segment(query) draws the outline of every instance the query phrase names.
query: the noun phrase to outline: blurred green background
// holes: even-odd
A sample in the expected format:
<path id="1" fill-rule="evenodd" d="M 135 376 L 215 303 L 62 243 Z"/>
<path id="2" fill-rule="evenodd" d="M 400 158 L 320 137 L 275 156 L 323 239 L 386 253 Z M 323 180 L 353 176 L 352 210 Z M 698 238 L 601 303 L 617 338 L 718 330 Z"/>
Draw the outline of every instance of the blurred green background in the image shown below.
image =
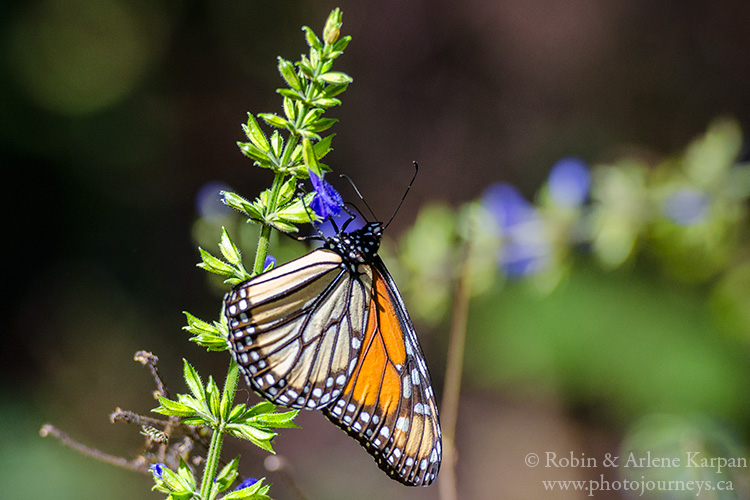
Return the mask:
<path id="1" fill-rule="evenodd" d="M 249 197 L 271 184 L 270 172 L 252 168 L 236 147 L 247 112 L 279 112 L 277 54 L 293 60 L 305 50 L 301 25 L 320 31 L 328 12 L 338 5 L 344 12 L 343 32 L 354 37 L 338 68 L 355 79 L 332 116 L 341 119 L 328 163 L 353 178 L 376 213 L 386 220 L 401 197 L 416 158 L 421 174 L 388 233 L 395 241 L 413 225 L 421 208 L 433 202 L 455 205 L 478 198 L 491 182 L 511 182 L 531 199 L 558 158 L 575 154 L 590 163 L 608 163 L 627 155 L 654 161 L 680 154 L 717 116 L 730 115 L 750 131 L 749 3 L 741 1 L 600 3 L 593 0 L 535 1 L 286 2 L 157 0 L 5 1 L 0 8 L 0 151 L 6 189 L 4 227 L 6 299 L 2 310 L 0 413 L 0 489 L 13 499 L 160 498 L 149 491 L 152 479 L 95 462 L 38 435 L 41 424 L 51 421 L 80 441 L 113 454 L 134 458 L 142 441 L 135 428 L 108 423 L 115 406 L 144 413 L 155 406 L 149 374 L 131 359 L 137 349 L 157 353 L 163 375 L 173 392 L 182 391 L 181 358 L 187 358 L 204 374 L 222 375 L 227 355 L 207 354 L 185 340 L 183 309 L 209 320 L 219 313 L 221 292 L 196 266 L 200 191 L 218 192 L 217 182 Z M 747 455 L 750 418 L 749 322 L 750 294 L 746 230 L 733 243 L 737 267 L 727 275 L 689 282 L 659 271 L 648 257 L 607 272 L 583 255 L 575 258 L 569 273 L 553 290 L 540 295 L 521 282 L 497 284 L 472 302 L 457 441 L 459 498 L 585 498 L 585 492 L 543 492 L 540 480 L 597 478 L 599 470 L 545 470 L 526 467 L 522 460 L 529 452 L 597 456 L 693 433 L 716 445 L 718 454 Z M 409 490 L 384 476 L 355 442 L 313 412 L 299 416 L 303 429 L 281 433 L 276 449 L 292 463 L 298 484 L 313 498 L 437 498 L 436 488 Z M 449 313 L 417 325 L 439 395 L 442 391 Z M 227 452 L 241 452 L 244 475 L 269 477 L 275 499 L 296 498 L 281 476 L 264 471 L 261 452 L 231 444 Z M 737 470 L 737 483 L 747 485 L 747 470 Z M 623 498 L 619 492 L 604 492 L 597 498 Z M 722 303 L 722 286 L 735 301 Z M 749 160 L 744 145 L 739 160 Z"/>

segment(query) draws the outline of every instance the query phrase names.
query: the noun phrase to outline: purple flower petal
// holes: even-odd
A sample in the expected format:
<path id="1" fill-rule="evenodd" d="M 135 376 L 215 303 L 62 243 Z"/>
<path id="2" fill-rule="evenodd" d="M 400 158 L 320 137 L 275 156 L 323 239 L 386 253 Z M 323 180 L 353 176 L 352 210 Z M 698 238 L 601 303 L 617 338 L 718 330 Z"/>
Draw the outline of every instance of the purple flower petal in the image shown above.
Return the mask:
<path id="1" fill-rule="evenodd" d="M 343 204 L 343 200 L 340 194 L 327 182 L 322 177 L 318 177 L 312 170 L 310 173 L 310 179 L 316 194 L 310 205 L 311 209 L 320 217 L 324 220 L 341 212 Z"/>
<path id="2" fill-rule="evenodd" d="M 577 207 L 584 203 L 588 195 L 591 181 L 591 174 L 587 165 L 581 159 L 573 157 L 561 159 L 553 166 L 548 179 L 548 187 L 551 198 L 559 205 L 566 207 Z"/>

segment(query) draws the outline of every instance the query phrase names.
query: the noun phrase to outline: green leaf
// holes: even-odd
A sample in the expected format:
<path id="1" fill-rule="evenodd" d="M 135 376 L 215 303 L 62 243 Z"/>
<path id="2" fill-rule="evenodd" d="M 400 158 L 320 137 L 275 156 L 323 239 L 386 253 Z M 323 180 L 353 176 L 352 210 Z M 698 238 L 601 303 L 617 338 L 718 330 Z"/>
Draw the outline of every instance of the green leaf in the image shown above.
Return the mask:
<path id="1" fill-rule="evenodd" d="M 320 75 L 327 73 L 331 69 L 333 65 L 333 61 L 327 58 L 327 56 L 320 61 L 319 66 L 317 73 Z"/>
<path id="2" fill-rule="evenodd" d="M 291 88 L 298 91 L 302 91 L 303 87 L 302 83 L 297 75 L 293 64 L 289 61 L 281 57 L 278 57 L 278 69 L 281 75 L 288 85 Z"/>
<path id="3" fill-rule="evenodd" d="M 220 250 L 225 259 L 231 264 L 237 266 L 241 264 L 241 254 L 239 249 L 233 242 L 229 236 L 225 227 L 222 227 L 221 239 L 219 245 Z"/>
<path id="4" fill-rule="evenodd" d="M 323 96 L 329 98 L 334 97 L 344 92 L 348 87 L 348 83 L 344 84 L 331 84 L 326 86 L 323 90 Z"/>
<path id="5" fill-rule="evenodd" d="M 320 64 L 321 64 L 320 51 L 311 48 L 310 53 L 310 58 L 309 60 L 311 65 L 319 71 L 317 71 L 319 74 Z"/>
<path id="6" fill-rule="evenodd" d="M 237 144 L 243 154 L 248 157 L 252 159 L 257 161 L 259 166 L 266 168 L 270 168 L 270 160 L 266 152 L 260 149 L 252 143 L 237 142 Z"/>
<path id="7" fill-rule="evenodd" d="M 350 76 L 345 73 L 341 72 L 328 72 L 319 76 L 319 79 L 331 84 L 337 85 L 350 84 L 353 80 Z"/>
<path id="8" fill-rule="evenodd" d="M 287 128 L 285 129 L 290 129 L 290 123 L 285 119 L 275 114 L 271 113 L 262 113 L 258 115 L 264 122 L 270 126 L 282 129 Z"/>
<path id="9" fill-rule="evenodd" d="M 304 55 L 302 55 L 300 60 L 297 64 L 300 70 L 304 76 L 311 80 L 314 79 L 315 73 L 315 69 L 313 65 L 309 59 Z"/>
<path id="10" fill-rule="evenodd" d="M 225 191 L 220 192 L 224 200 L 224 203 L 228 206 L 243 213 L 253 219 L 260 220 L 262 217 L 263 206 L 260 202 L 252 203 L 244 198 L 234 193 Z"/>
<path id="11" fill-rule="evenodd" d="M 340 34 L 340 29 L 342 25 L 342 14 L 339 8 L 335 8 L 331 13 L 327 19 L 323 31 L 323 39 L 327 45 L 331 45 L 335 43 Z"/>
<path id="12" fill-rule="evenodd" d="M 158 398 L 160 406 L 152 410 L 153 412 L 168 416 L 187 417 L 195 415 L 196 411 L 191 406 L 171 400 L 159 395 Z"/>
<path id="13" fill-rule="evenodd" d="M 313 108 L 308 110 L 301 122 L 306 126 L 310 124 L 319 119 L 319 117 L 326 111 L 320 108 Z"/>
<path id="14" fill-rule="evenodd" d="M 315 193 L 309 193 L 302 198 L 297 198 L 278 210 L 277 215 L 277 220 L 287 222 L 293 224 L 301 224 L 311 222 L 311 213 L 309 206 Z"/>
<path id="15" fill-rule="evenodd" d="M 276 410 L 276 405 L 268 401 L 261 401 L 249 409 L 244 417 L 250 417 L 263 414 L 272 412 Z"/>
<path id="16" fill-rule="evenodd" d="M 212 415 L 216 416 L 220 416 L 220 390 L 215 382 L 212 377 L 210 377 L 206 388 L 208 407 Z"/>
<path id="17" fill-rule="evenodd" d="M 329 118 L 321 118 L 313 123 L 306 127 L 307 130 L 315 132 L 321 132 L 326 130 L 339 121 L 337 119 Z"/>
<path id="18" fill-rule="evenodd" d="M 267 485 L 263 485 L 264 477 L 254 484 L 246 488 L 231 492 L 222 498 L 225 500 L 270 500 L 270 498 L 267 494 L 271 486 Z"/>
<path id="19" fill-rule="evenodd" d="M 341 101 L 339 99 L 322 97 L 316 99 L 311 102 L 311 105 L 318 107 L 325 108 L 333 107 L 334 106 L 341 105 Z"/>
<path id="20" fill-rule="evenodd" d="M 331 143 L 333 138 L 336 134 L 330 134 L 321 140 L 317 142 L 313 145 L 313 149 L 316 157 L 319 160 L 325 157 L 331 150 Z"/>
<path id="21" fill-rule="evenodd" d="M 246 424 L 228 424 L 226 427 L 227 432 L 238 439 L 243 439 L 249 441 L 255 445 L 271 453 L 275 453 L 272 446 L 271 441 L 277 434 L 276 432 L 265 430 Z"/>
<path id="22" fill-rule="evenodd" d="M 304 138 L 302 144 L 303 148 L 302 148 L 304 163 L 311 171 L 315 172 L 316 176 L 322 177 L 323 173 L 318 163 L 318 161 L 313 148 L 312 142 L 308 138 Z"/>
<path id="23" fill-rule="evenodd" d="M 196 481 L 190 469 L 186 463 L 183 458 L 180 458 L 180 462 L 177 473 L 183 480 L 185 485 L 191 490 L 195 490 L 196 486 Z"/>
<path id="24" fill-rule="evenodd" d="M 194 334 L 203 333 L 213 333 L 215 330 L 214 326 L 198 318 L 186 311 L 182 311 L 186 316 L 189 325 L 182 328 Z"/>
<path id="25" fill-rule="evenodd" d="M 297 179 L 292 177 L 284 183 L 281 188 L 279 194 L 279 205 L 284 205 L 288 203 L 294 196 L 296 191 L 297 183 L 296 185 Z"/>
<path id="26" fill-rule="evenodd" d="M 274 428 L 300 428 L 297 424 L 292 421 L 298 416 L 299 410 L 292 410 L 282 413 L 272 413 L 256 416 L 250 425 Z"/>
<path id="27" fill-rule="evenodd" d="M 214 324 L 210 324 L 194 316 L 187 311 L 183 311 L 187 318 L 188 325 L 182 328 L 193 335 L 190 340 L 203 347 L 205 347 L 210 351 L 222 351 L 228 349 L 227 336 L 227 327 L 224 319 L 222 317 L 222 322 L 214 322 Z"/>
<path id="28" fill-rule="evenodd" d="M 244 414 L 247 408 L 245 403 L 242 403 L 235 406 L 231 411 L 229 415 L 226 420 L 230 422 L 235 421 Z"/>
<path id="29" fill-rule="evenodd" d="M 306 41 L 309 47 L 314 48 L 318 50 L 323 50 L 323 45 L 321 41 L 317 36 L 312 29 L 306 26 L 303 26 L 302 29 L 304 32 Z"/>
<path id="30" fill-rule="evenodd" d="M 352 37 L 348 35 L 343 37 L 334 44 L 332 48 L 332 51 L 329 57 L 334 58 L 338 57 L 346 49 L 352 38 Z M 333 54 L 336 53 L 336 55 Z"/>
<path id="31" fill-rule="evenodd" d="M 273 132 L 271 138 L 271 142 L 272 150 L 276 158 L 280 158 L 281 157 L 284 144 L 284 141 L 280 134 L 278 130 Z"/>
<path id="32" fill-rule="evenodd" d="M 283 108 L 286 116 L 289 122 L 295 122 L 298 112 L 297 104 L 300 102 L 286 97 L 283 100 Z"/>
<path id="33" fill-rule="evenodd" d="M 282 220 L 274 220 L 274 221 L 267 223 L 271 226 L 281 232 L 286 233 L 294 233 L 300 231 L 297 227 L 292 224 Z"/>
<path id="34" fill-rule="evenodd" d="M 184 378 L 191 393 L 197 400 L 202 401 L 206 400 L 206 392 L 201 379 L 197 372 L 187 360 L 183 359 L 184 366 L 183 369 Z"/>
<path id="35" fill-rule="evenodd" d="M 200 346 L 205 348 L 209 351 L 221 351 L 228 350 L 230 347 L 226 338 L 214 335 L 206 334 L 199 334 L 188 339 Z M 230 278 L 224 282 L 234 284 L 241 283 L 240 279 Z"/>
<path id="36" fill-rule="evenodd" d="M 215 481 L 218 492 L 224 491 L 229 488 L 238 476 L 238 468 L 239 456 L 237 456 L 229 463 L 223 467 L 216 477 Z"/>
<path id="37" fill-rule="evenodd" d="M 199 247 L 199 251 L 203 262 L 197 264 L 197 267 L 213 273 L 225 276 L 232 276 L 234 273 L 234 269 L 228 264 L 215 257 L 208 252 Z"/>
<path id="38" fill-rule="evenodd" d="M 286 98 L 298 101 L 305 101 L 305 97 L 303 93 L 296 91 L 292 89 L 285 88 L 276 89 L 276 92 Z"/>
<path id="39" fill-rule="evenodd" d="M 165 466 L 162 467 L 161 479 L 155 478 L 156 485 L 160 491 L 169 492 L 171 498 L 180 499 L 191 499 L 195 492 L 195 480 L 191 474 L 187 478 L 181 470 L 183 462 L 182 459 L 177 473 Z"/>
<path id="40" fill-rule="evenodd" d="M 248 113 L 248 120 L 246 125 L 243 125 L 243 129 L 247 137 L 256 147 L 262 151 L 266 151 L 270 150 L 268 141 L 254 116 L 250 113 Z"/>

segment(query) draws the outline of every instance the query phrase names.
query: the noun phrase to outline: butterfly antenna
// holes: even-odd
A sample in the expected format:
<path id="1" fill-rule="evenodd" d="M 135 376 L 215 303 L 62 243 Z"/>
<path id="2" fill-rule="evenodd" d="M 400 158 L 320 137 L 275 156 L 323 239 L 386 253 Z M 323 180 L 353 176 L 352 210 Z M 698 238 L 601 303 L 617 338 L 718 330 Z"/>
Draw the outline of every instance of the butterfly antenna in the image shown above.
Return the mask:
<path id="1" fill-rule="evenodd" d="M 383 227 L 383 229 L 387 228 L 388 226 L 393 220 L 398 212 L 404 201 L 416 178 L 418 171 L 418 163 L 415 161 L 413 161 L 414 170 L 414 174 L 403 195 L 398 205 L 392 215 L 388 221 Z"/>
<path id="2" fill-rule="evenodd" d="M 346 207 L 349 207 L 355 211 L 361 218 L 366 220 L 365 216 L 361 211 L 358 206 L 353 203 L 349 202 L 345 202 L 344 206 L 342 208 L 345 212 L 351 216 L 353 216 L 353 213 Z"/>
<path id="3" fill-rule="evenodd" d="M 372 216 L 373 220 L 378 220 L 377 216 L 375 215 L 373 211 L 360 192 L 355 184 L 352 179 L 345 174 L 340 174 L 340 177 L 345 178 L 350 184 L 353 188 L 360 199 L 364 204 Z"/>

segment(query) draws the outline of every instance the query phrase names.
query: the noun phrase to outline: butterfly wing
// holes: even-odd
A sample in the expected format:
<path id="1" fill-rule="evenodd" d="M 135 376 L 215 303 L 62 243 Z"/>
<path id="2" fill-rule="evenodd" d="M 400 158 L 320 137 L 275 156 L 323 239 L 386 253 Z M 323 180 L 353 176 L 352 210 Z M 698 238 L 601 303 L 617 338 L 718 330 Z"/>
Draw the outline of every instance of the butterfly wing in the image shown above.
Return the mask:
<path id="1" fill-rule="evenodd" d="M 411 486 L 429 485 L 437 475 L 441 460 L 441 435 L 436 404 L 430 377 L 421 348 L 403 302 L 381 259 L 377 256 L 370 268 L 372 289 L 366 329 L 356 366 L 341 395 L 322 411 L 330 420 L 360 442 L 376 460 L 381 469 L 400 482 Z"/>
<path id="2" fill-rule="evenodd" d="M 356 366 L 368 320 L 368 306 L 371 302 L 371 276 L 368 272 L 353 280 L 337 252 L 319 249 L 240 284 L 225 296 L 225 308 L 230 330 L 229 337 L 232 353 L 253 388 L 270 401 L 294 408 L 319 409 L 328 405 L 340 394 Z"/>

